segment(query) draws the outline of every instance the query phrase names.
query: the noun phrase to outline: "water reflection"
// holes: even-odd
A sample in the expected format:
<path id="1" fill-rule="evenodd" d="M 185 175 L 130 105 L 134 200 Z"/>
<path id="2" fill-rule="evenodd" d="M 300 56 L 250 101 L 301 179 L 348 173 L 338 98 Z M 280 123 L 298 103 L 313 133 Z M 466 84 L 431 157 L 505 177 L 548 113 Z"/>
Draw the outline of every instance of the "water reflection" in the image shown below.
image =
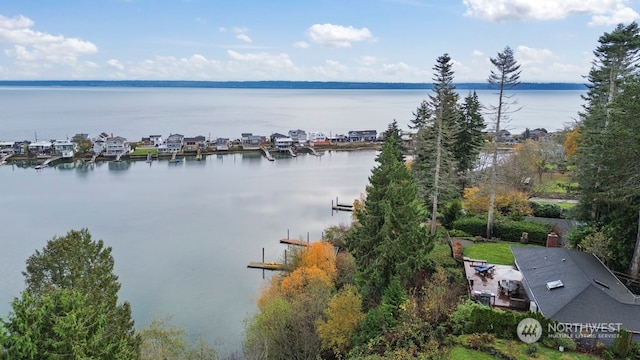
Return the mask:
<path id="1" fill-rule="evenodd" d="M 111 171 L 117 171 L 115 172 L 127 170 L 131 167 L 131 162 L 129 161 L 109 161 L 108 164 L 108 169 Z"/>

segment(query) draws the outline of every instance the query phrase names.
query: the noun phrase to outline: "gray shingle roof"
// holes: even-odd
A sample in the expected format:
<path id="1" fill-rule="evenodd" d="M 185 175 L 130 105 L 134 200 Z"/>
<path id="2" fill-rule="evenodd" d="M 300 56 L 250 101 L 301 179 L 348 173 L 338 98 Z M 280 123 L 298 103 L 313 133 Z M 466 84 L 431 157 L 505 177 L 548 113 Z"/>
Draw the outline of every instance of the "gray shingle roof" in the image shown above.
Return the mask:
<path id="1" fill-rule="evenodd" d="M 587 323 L 622 323 L 624 328 L 636 332 L 640 332 L 640 298 L 636 297 L 593 254 L 561 248 L 534 248 L 512 247 L 516 265 L 523 275 L 523 283 L 530 298 L 535 301 L 543 315 L 564 322 Z M 555 280 L 561 280 L 564 287 L 548 290 L 546 284 Z"/>

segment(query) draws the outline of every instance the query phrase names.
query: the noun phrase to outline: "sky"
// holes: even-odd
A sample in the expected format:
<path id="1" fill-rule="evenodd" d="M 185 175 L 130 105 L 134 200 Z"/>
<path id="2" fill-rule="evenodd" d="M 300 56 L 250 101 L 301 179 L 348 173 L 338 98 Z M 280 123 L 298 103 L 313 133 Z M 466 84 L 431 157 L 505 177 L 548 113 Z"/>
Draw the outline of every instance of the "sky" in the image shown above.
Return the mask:
<path id="1" fill-rule="evenodd" d="M 509 45 L 521 67 L 521 81 L 584 83 L 600 36 L 613 30 L 618 23 L 628 24 L 640 18 L 640 0 L 283 0 L 1 0 L 0 5 L 0 80 L 170 80 L 249 81 L 261 80 L 395 82 L 431 83 L 436 59 L 446 53 L 453 59 L 454 82 L 485 82 L 492 68 L 490 60 Z"/>

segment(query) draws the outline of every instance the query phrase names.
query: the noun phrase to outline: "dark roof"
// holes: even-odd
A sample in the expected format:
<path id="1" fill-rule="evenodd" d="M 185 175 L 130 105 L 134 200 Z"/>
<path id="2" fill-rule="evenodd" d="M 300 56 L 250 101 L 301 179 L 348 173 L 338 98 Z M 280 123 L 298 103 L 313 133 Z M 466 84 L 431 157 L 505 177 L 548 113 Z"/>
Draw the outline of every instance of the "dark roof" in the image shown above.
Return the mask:
<path id="1" fill-rule="evenodd" d="M 287 138 L 290 136 L 279 133 L 273 133 L 271 136 L 271 138 L 275 139 L 280 138 Z"/>
<path id="2" fill-rule="evenodd" d="M 523 275 L 523 283 L 530 298 L 535 301 L 541 313 L 545 316 L 562 322 L 581 323 L 622 323 L 624 328 L 636 332 L 640 332 L 640 298 L 632 294 L 594 254 L 562 248 L 536 248 L 512 247 L 516 265 Z M 547 282 L 560 280 L 564 286 L 550 290 L 547 287 Z"/>
<path id="3" fill-rule="evenodd" d="M 357 136 L 358 135 L 364 136 L 365 135 L 377 135 L 377 131 L 375 130 L 355 130 L 353 131 L 349 131 L 349 135 Z"/>

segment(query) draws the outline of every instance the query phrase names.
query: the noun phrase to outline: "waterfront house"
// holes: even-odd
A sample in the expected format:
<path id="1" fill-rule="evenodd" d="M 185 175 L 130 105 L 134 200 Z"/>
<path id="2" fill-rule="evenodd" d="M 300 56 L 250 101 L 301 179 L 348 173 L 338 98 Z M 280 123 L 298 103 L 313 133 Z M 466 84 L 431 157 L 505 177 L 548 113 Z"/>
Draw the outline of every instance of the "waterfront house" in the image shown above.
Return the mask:
<path id="1" fill-rule="evenodd" d="M 201 148 L 200 143 L 196 137 L 184 137 L 183 140 L 183 146 L 182 148 L 184 152 L 196 152 Z"/>
<path id="2" fill-rule="evenodd" d="M 360 131 L 349 131 L 348 133 L 348 137 L 350 142 L 373 142 L 377 140 L 377 131 L 375 130 L 362 130 Z"/>
<path id="3" fill-rule="evenodd" d="M 279 150 L 287 150 L 291 149 L 294 140 L 288 137 L 279 137 L 277 138 L 276 138 L 274 143 L 274 147 Z"/>
<path id="4" fill-rule="evenodd" d="M 184 139 L 184 135 L 179 134 L 175 133 L 177 134 L 170 134 L 167 138 L 164 145 L 167 146 L 161 150 L 165 150 L 163 152 L 173 153 L 182 151 L 182 148 Z"/>
<path id="5" fill-rule="evenodd" d="M 260 149 L 261 144 L 264 142 L 263 137 L 258 135 L 254 135 L 251 133 L 242 133 L 241 141 L 241 145 L 243 149 L 248 150 L 255 150 Z"/>
<path id="6" fill-rule="evenodd" d="M 307 142 L 308 138 L 307 139 L 307 134 L 304 130 L 298 129 L 294 130 L 290 130 L 288 133 L 290 139 L 291 138 L 294 144 L 303 144 Z"/>
<path id="7" fill-rule="evenodd" d="M 618 324 L 623 328 L 633 333 L 635 342 L 640 340 L 640 297 L 633 294 L 594 254 L 558 247 L 511 247 L 516 266 L 523 276 L 522 283 L 530 301 L 530 310 L 541 312 L 544 316 L 565 324 Z M 607 344 L 607 339 L 602 337 L 613 334 L 605 334 L 607 329 L 596 329 L 594 336 Z"/>
<path id="8" fill-rule="evenodd" d="M 5 155 L 12 154 L 16 154 L 15 147 L 16 142 L 12 141 L 6 141 L 4 142 L 0 142 L 0 156 Z"/>
<path id="9" fill-rule="evenodd" d="M 118 136 L 114 136 L 116 137 L 111 137 L 105 141 L 105 156 L 113 157 L 117 157 L 118 155 L 122 155 L 130 153 L 131 149 L 130 144 L 128 143 L 126 138 Z"/>
<path id="10" fill-rule="evenodd" d="M 276 140 L 279 138 L 289 138 L 289 136 L 284 134 L 278 133 L 274 133 L 270 135 L 270 140 L 271 144 L 275 144 Z"/>
<path id="11" fill-rule="evenodd" d="M 53 144 L 55 154 L 67 159 L 73 158 L 76 150 L 76 147 L 74 143 L 70 141 L 65 139 L 66 140 L 56 140 Z"/>
<path id="12" fill-rule="evenodd" d="M 157 147 L 162 144 L 164 143 L 163 137 L 160 135 L 150 135 L 149 138 L 150 145 Z"/>
<path id="13" fill-rule="evenodd" d="M 332 143 L 340 143 L 347 142 L 349 139 L 349 137 L 343 134 L 338 134 L 334 135 L 330 135 L 328 138 L 328 140 Z"/>
<path id="14" fill-rule="evenodd" d="M 230 143 L 230 139 L 228 138 L 217 138 L 215 141 L 215 147 L 216 151 L 228 151 L 229 149 Z"/>
<path id="15" fill-rule="evenodd" d="M 308 136 L 308 141 L 312 143 L 326 142 L 327 140 L 327 136 L 322 132 L 310 132 Z"/>
<path id="16" fill-rule="evenodd" d="M 38 141 L 31 143 L 28 145 L 28 149 L 29 153 L 39 155 L 50 155 L 52 150 L 52 145 L 51 141 Z"/>

